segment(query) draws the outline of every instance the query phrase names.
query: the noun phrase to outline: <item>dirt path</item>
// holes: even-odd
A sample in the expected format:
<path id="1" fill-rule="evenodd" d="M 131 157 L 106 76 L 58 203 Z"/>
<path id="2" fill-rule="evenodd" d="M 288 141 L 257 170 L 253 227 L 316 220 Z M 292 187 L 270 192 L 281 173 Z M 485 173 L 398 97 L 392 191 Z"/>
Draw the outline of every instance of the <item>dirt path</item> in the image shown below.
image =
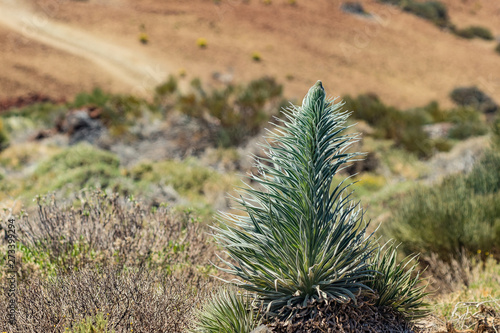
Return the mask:
<path id="1" fill-rule="evenodd" d="M 0 0 L 0 25 L 3 25 L 27 38 L 88 60 L 102 67 L 102 69 L 131 87 L 131 92 L 137 94 L 145 93 L 155 85 L 165 78 L 166 74 L 169 70 L 163 61 L 161 62 L 150 58 L 138 50 L 133 50 L 113 44 L 108 41 L 103 40 L 82 30 L 68 26 L 58 22 L 54 22 L 50 17 L 41 12 L 37 12 L 28 5 L 18 0 Z"/>

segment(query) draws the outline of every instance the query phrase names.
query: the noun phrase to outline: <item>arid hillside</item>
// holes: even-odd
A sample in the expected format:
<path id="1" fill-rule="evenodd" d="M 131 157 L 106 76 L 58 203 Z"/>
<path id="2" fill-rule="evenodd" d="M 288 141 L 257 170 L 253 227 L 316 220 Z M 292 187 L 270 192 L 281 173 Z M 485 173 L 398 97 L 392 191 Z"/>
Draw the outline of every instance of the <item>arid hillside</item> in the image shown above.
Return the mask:
<path id="1" fill-rule="evenodd" d="M 456 86 L 475 85 L 500 102 L 500 56 L 494 49 L 498 42 L 460 38 L 423 19 L 394 7 L 372 0 L 359 1 L 371 16 L 347 14 L 341 10 L 341 0 L 296 1 L 222 0 L 159 1 L 149 0 L 96 0 L 80 1 L 58 0 L 0 0 L 0 41 L 4 46 L 0 55 L 0 98 L 40 93 L 56 98 L 69 97 L 80 91 L 99 86 L 109 91 L 145 94 L 171 74 L 186 73 L 185 83 L 196 76 L 217 83 L 213 78 L 215 71 L 224 79 L 244 81 L 264 75 L 273 76 L 286 83 L 286 96 L 299 99 L 304 89 L 320 78 L 330 90 L 340 95 L 374 92 L 390 104 L 402 107 L 421 105 L 435 99 L 449 105 L 448 94 Z M 447 5 L 450 19 L 458 27 L 480 25 L 491 30 L 496 39 L 500 34 L 500 2 L 488 0 L 442 1 Z M 200 38 L 206 39 L 206 47 L 199 47 Z M 148 43 L 140 43 L 141 33 Z"/>

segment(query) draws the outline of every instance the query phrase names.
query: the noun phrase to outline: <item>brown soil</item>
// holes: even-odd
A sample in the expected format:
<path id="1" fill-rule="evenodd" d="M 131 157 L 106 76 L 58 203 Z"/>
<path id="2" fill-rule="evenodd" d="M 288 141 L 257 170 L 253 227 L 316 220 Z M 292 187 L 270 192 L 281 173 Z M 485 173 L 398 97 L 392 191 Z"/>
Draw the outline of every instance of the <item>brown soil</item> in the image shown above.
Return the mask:
<path id="1" fill-rule="evenodd" d="M 390 104 L 402 107 L 421 105 L 434 99 L 449 105 L 448 94 L 455 86 L 475 85 L 500 102 L 500 57 L 494 50 L 495 42 L 460 39 L 424 20 L 372 0 L 361 1 L 366 10 L 376 15 L 376 19 L 368 19 L 340 12 L 340 1 L 322 0 L 310 1 L 298 0 L 295 6 L 284 0 L 274 0 L 269 6 L 258 0 L 223 0 L 219 1 L 197 0 L 183 1 L 163 0 L 96 0 L 80 1 L 58 0 L 34 0 L 25 3 L 9 0 L 0 0 L 0 42 L 8 47 L 0 55 L 3 70 L 0 74 L 1 97 L 37 92 L 56 98 L 71 96 L 78 91 L 97 85 L 113 91 L 147 94 L 150 89 L 167 77 L 169 73 L 176 74 L 181 68 L 187 72 L 186 82 L 195 77 L 211 80 L 213 72 L 233 72 L 236 82 L 271 74 L 286 84 L 286 96 L 299 99 L 316 80 L 321 79 L 329 91 L 337 95 L 375 92 Z M 487 27 L 496 35 L 500 34 L 500 2 L 488 0 L 446 0 L 452 20 L 459 27 L 476 24 Z M 142 24 L 150 41 L 145 45 L 139 43 Z M 202 49 L 195 44 L 199 37 L 207 38 L 208 46 Z M 252 52 L 259 52 L 262 59 L 259 63 L 252 60 Z"/>

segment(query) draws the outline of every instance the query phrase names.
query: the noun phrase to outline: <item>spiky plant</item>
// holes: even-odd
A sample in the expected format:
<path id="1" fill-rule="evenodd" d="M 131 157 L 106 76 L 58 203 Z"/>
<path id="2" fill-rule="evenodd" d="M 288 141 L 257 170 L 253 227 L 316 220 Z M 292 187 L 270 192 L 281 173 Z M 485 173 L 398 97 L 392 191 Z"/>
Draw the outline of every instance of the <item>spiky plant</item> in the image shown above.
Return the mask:
<path id="1" fill-rule="evenodd" d="M 361 208 L 352 201 L 345 185 L 340 184 L 332 189 L 332 178 L 348 163 L 354 160 L 359 154 L 346 152 L 347 147 L 358 140 L 357 134 L 346 134 L 348 113 L 342 110 L 342 104 L 326 97 L 322 84 L 319 80 L 309 91 L 300 107 L 293 106 L 284 111 L 288 120 L 277 126 L 265 145 L 267 158 L 257 162 L 260 174 L 251 176 L 263 189 L 249 187 L 242 189 L 240 199 L 235 199 L 248 215 L 220 214 L 221 226 L 215 228 L 215 237 L 222 244 L 232 260 L 224 262 L 228 267 L 221 269 L 238 277 L 239 286 L 251 292 L 257 293 L 271 315 L 289 316 L 292 305 L 305 305 L 311 299 L 332 298 L 341 302 L 350 299 L 356 301 L 356 293 L 369 288 L 362 282 L 373 276 L 369 261 L 374 249 L 365 234 L 366 226 Z"/>
<path id="2" fill-rule="evenodd" d="M 261 317 L 258 311 L 252 305 L 253 297 L 239 293 L 235 288 L 223 288 L 218 291 L 199 309 L 195 315 L 196 319 L 193 325 L 192 333 L 248 333 L 257 327 L 261 321 Z"/>
<path id="3" fill-rule="evenodd" d="M 411 255 L 398 262 L 397 257 L 397 246 L 392 242 L 385 243 L 385 245 L 378 247 L 374 255 L 371 259 L 372 265 L 372 269 L 378 273 L 365 283 L 378 294 L 375 303 L 378 306 L 388 306 L 399 312 L 408 320 L 412 320 L 424 317 L 429 313 L 429 309 L 424 301 L 424 297 L 429 294 L 425 292 L 427 285 L 420 282 L 420 273 L 415 273 L 418 267 L 418 255 Z"/>

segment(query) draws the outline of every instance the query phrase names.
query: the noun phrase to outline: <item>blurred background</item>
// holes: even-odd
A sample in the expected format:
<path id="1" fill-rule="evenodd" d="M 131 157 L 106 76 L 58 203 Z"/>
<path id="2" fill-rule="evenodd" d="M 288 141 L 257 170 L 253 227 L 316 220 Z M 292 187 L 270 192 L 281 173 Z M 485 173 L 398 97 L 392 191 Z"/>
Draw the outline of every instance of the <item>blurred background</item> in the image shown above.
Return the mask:
<path id="1" fill-rule="evenodd" d="M 320 79 L 328 94 L 352 113 L 349 131 L 363 134 L 352 150 L 366 152 L 365 158 L 342 171 L 331 186 L 348 177 L 374 232 L 383 240 L 396 239 L 402 256 L 418 252 L 432 291 L 433 319 L 421 324 L 431 332 L 444 328 L 448 320 L 461 329 L 472 328 L 477 322 L 469 307 L 483 305 L 500 313 L 500 57 L 500 1 L 486 0 L 314 0 L 186 0 L 0 0 L 0 207 L 18 216 L 21 231 L 28 230 L 20 240 L 20 281 L 48 277 L 63 266 L 69 271 L 95 261 L 107 263 L 126 259 L 128 266 L 148 262 L 152 270 L 174 272 L 189 271 L 191 281 L 216 273 L 210 263 L 217 249 L 210 237 L 196 236 L 213 224 L 215 211 L 235 211 L 226 195 L 247 181 L 245 174 L 256 171 L 251 155 L 264 156 L 258 144 L 281 108 L 300 103 L 310 86 Z M 103 206 L 111 212 L 132 209 L 139 204 L 157 220 L 168 219 L 168 227 L 179 231 L 153 240 L 132 231 L 143 222 L 124 226 L 109 239 L 96 236 L 102 217 L 88 212 Z M 47 215 L 56 216 L 52 230 L 36 228 Z M 96 223 L 75 231 L 74 224 L 90 219 Z M 122 199 L 123 205 L 102 196 L 113 194 Z M 43 248 L 35 246 L 39 240 L 54 240 Z M 119 213 L 135 221 L 140 213 Z M 65 218 L 70 206 L 77 211 L 71 219 Z M 144 224 L 157 233 L 162 224 Z M 75 232 L 82 233 L 78 241 L 68 236 Z M 57 202 L 67 205 L 59 210 Z"/>

